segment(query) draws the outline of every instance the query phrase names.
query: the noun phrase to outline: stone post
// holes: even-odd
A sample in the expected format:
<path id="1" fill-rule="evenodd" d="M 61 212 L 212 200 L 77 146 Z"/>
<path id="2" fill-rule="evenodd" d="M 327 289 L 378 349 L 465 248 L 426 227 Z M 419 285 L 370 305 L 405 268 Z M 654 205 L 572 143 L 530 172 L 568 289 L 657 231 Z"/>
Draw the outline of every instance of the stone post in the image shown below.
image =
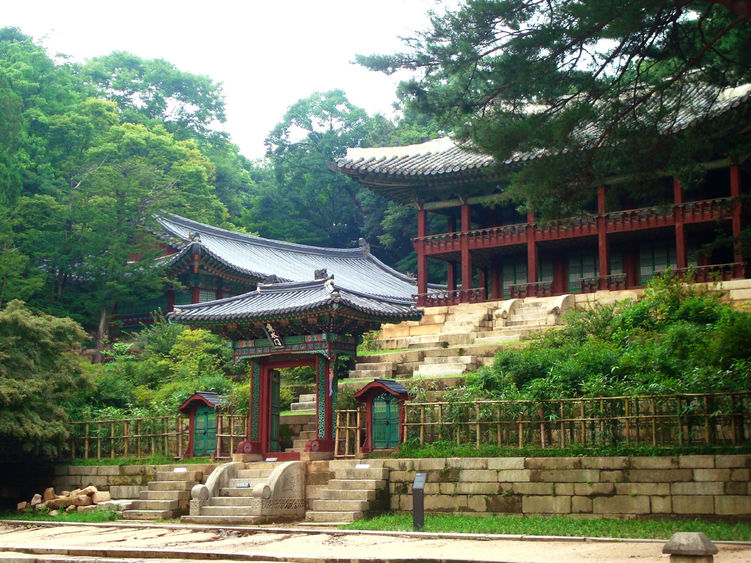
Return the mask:
<path id="1" fill-rule="evenodd" d="M 670 563 L 713 563 L 714 555 L 719 551 L 714 543 L 703 533 L 689 532 L 676 532 L 663 547 L 662 554 L 670 554 Z"/>

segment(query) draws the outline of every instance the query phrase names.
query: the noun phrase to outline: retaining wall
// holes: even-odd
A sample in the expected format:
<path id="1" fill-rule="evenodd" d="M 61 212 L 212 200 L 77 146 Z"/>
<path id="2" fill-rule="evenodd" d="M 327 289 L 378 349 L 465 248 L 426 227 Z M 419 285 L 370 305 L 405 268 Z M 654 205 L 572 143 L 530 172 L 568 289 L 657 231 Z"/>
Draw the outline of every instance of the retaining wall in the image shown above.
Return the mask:
<path id="1" fill-rule="evenodd" d="M 113 499 L 132 498 L 138 498 L 141 490 L 146 488 L 149 482 L 156 479 L 156 471 L 172 471 L 177 467 L 185 467 L 190 471 L 200 471 L 203 475 L 202 480 L 204 484 L 207 477 L 219 463 L 211 464 L 140 465 L 109 465 L 91 466 L 59 465 L 55 466 L 55 475 L 52 485 L 56 491 L 71 490 L 93 485 L 98 489 L 109 491 Z"/>
<path id="2" fill-rule="evenodd" d="M 466 513 L 480 515 L 503 514 L 532 515 L 564 514 L 585 517 L 605 517 L 628 518 L 644 516 L 702 516 L 751 519 L 751 455 L 696 455 L 675 457 L 584 457 L 562 458 L 468 458 L 383 460 L 383 465 L 391 469 L 389 479 L 392 511 L 412 511 L 412 484 L 416 472 L 424 472 L 428 475 L 424 493 L 424 505 L 426 512 Z"/>

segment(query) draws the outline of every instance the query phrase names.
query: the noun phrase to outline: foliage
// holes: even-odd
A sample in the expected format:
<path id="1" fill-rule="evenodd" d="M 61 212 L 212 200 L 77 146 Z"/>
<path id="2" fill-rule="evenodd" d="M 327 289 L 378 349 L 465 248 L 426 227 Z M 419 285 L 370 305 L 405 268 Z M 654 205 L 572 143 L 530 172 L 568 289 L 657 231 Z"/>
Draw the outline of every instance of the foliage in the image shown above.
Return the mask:
<path id="1" fill-rule="evenodd" d="M 17 457 L 20 452 L 53 455 L 59 452 L 68 436 L 66 407 L 77 391 L 86 387 L 88 383 L 82 374 L 76 352 L 85 335 L 80 326 L 70 319 L 53 317 L 45 314 L 31 312 L 22 302 L 13 300 L 0 313 L 0 457 Z"/>
<path id="2" fill-rule="evenodd" d="M 426 514 L 423 531 L 437 533 L 502 534 L 533 536 L 556 536 L 669 539 L 675 532 L 701 532 L 717 541 L 751 541 L 751 525 L 744 522 L 727 523 L 705 520 L 700 518 L 688 519 L 672 519 L 653 518 L 634 520 L 595 518 L 582 519 L 565 516 L 528 516 L 521 518 L 515 516 L 497 515 L 488 517 L 478 516 L 458 516 L 442 514 Z M 341 526 L 342 529 L 363 530 L 413 531 L 412 514 L 384 514 L 365 520 L 361 520 Z"/>
<path id="3" fill-rule="evenodd" d="M 690 179 L 708 138 L 733 155 L 748 151 L 748 140 L 732 111 L 726 119 L 716 119 L 701 102 L 714 102 L 717 89 L 692 90 L 698 84 L 730 88 L 751 80 L 751 26 L 747 2 L 683 2 L 667 3 L 632 0 L 615 4 L 596 0 L 539 2 L 535 0 L 466 0 L 453 9 L 432 15 L 430 28 L 405 41 L 406 51 L 391 55 L 359 56 L 357 61 L 371 69 L 391 73 L 405 68 L 417 76 L 400 84 L 400 96 L 409 109 L 429 115 L 501 162 L 520 152 L 545 150 L 551 155 L 565 154 L 565 158 L 541 158 L 511 176 L 506 194 L 544 214 L 568 216 L 583 209 L 594 185 L 600 185 L 608 175 L 638 171 L 632 188 L 644 187 L 643 177 L 663 170 L 680 170 Z M 683 128 L 687 110 L 697 117 L 689 129 Z"/>
<path id="4" fill-rule="evenodd" d="M 80 512 L 74 511 L 69 513 L 62 510 L 55 516 L 50 515 L 48 511 L 32 510 L 28 510 L 20 513 L 18 512 L 6 511 L 0 514 L 0 520 L 42 521 L 63 522 L 81 522 L 92 523 L 108 522 L 122 519 L 122 514 L 110 509 L 99 509 Z"/>
<path id="5" fill-rule="evenodd" d="M 466 387 L 453 391 L 456 398 L 485 397 L 511 399 L 537 399 L 586 396 L 601 396 L 747 390 L 751 384 L 750 351 L 747 344 L 751 339 L 751 314 L 738 311 L 722 302 L 719 293 L 683 284 L 680 278 L 667 275 L 652 280 L 639 301 L 572 312 L 567 318 L 567 325 L 560 330 L 542 333 L 524 349 L 503 349 L 497 353 L 492 367 L 482 368 L 466 378 Z"/>

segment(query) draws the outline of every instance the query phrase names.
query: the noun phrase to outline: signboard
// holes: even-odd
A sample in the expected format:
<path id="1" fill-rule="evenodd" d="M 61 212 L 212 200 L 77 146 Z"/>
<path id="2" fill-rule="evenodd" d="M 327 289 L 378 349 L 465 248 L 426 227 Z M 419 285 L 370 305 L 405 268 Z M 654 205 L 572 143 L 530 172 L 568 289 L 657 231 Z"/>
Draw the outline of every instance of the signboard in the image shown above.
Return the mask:
<path id="1" fill-rule="evenodd" d="M 263 326 L 265 332 L 269 340 L 273 346 L 277 349 L 284 349 L 285 345 L 282 338 L 279 335 L 271 323 L 265 322 Z"/>

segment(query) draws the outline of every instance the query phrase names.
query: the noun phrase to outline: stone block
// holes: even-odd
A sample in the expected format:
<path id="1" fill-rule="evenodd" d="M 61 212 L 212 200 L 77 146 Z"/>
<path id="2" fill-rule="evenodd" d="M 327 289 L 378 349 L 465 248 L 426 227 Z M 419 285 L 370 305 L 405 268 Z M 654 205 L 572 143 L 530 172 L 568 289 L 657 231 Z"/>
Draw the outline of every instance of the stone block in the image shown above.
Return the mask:
<path id="1" fill-rule="evenodd" d="M 593 469 L 563 469 L 559 470 L 535 470 L 532 474 L 531 480 L 535 481 L 550 482 L 563 482 L 582 483 L 595 482 L 599 481 L 600 471 Z"/>
<path id="2" fill-rule="evenodd" d="M 499 470 L 497 473 L 497 478 L 498 482 L 529 482 L 531 475 L 531 470 Z"/>
<path id="3" fill-rule="evenodd" d="M 472 495 L 467 497 L 467 510 L 471 512 L 487 512 L 486 500 L 486 496 L 476 495 Z"/>
<path id="4" fill-rule="evenodd" d="M 710 496 L 701 496 L 695 495 L 689 496 L 673 495 L 672 500 L 672 505 L 673 513 L 678 514 L 701 514 L 706 515 L 715 513 L 714 501 L 716 497 Z"/>
<path id="5" fill-rule="evenodd" d="M 150 466 L 136 465 L 125 465 L 120 468 L 122 475 L 144 475 L 154 473 L 156 473 L 152 470 L 146 470 Z"/>
<path id="6" fill-rule="evenodd" d="M 725 481 L 730 480 L 730 469 L 695 469 L 693 472 L 695 481 L 700 482 Z"/>
<path id="7" fill-rule="evenodd" d="M 57 476 L 63 476 L 68 475 L 69 467 L 70 466 L 66 465 L 58 464 L 60 465 L 55 465 L 54 471 L 54 475 Z"/>
<path id="8" fill-rule="evenodd" d="M 406 511 L 413 511 L 413 497 L 410 495 L 400 495 L 399 498 L 399 505 L 398 503 L 399 510 Z"/>
<path id="9" fill-rule="evenodd" d="M 432 482 L 434 483 L 426 483 L 424 489 L 424 495 L 433 494 L 441 494 L 441 488 L 444 483 Z M 411 482 L 409 488 L 410 495 L 412 491 Z"/>
<path id="10" fill-rule="evenodd" d="M 411 482 L 414 480 L 414 476 L 415 472 L 411 471 L 396 471 L 392 470 L 389 474 L 389 480 L 392 482 Z"/>
<path id="11" fill-rule="evenodd" d="M 461 495 L 449 496 L 447 495 L 426 495 L 424 498 L 424 507 L 426 511 L 435 512 L 453 512 L 467 509 L 467 495 Z"/>
<path id="12" fill-rule="evenodd" d="M 72 476 L 91 476 L 96 475 L 97 470 L 97 466 L 69 466 L 68 474 Z"/>
<path id="13" fill-rule="evenodd" d="M 139 498 L 141 490 L 142 490 L 146 487 L 135 485 L 115 485 L 110 487 L 109 493 L 113 499 L 135 499 Z"/>
<path id="14" fill-rule="evenodd" d="M 535 457 L 525 459 L 525 467 L 528 469 L 543 469 L 547 470 L 570 469 L 577 469 L 581 467 L 581 458 L 577 457 Z"/>
<path id="15" fill-rule="evenodd" d="M 723 483 L 719 482 L 684 482 L 680 483 L 671 483 L 671 493 L 674 495 L 712 495 L 723 494 L 724 490 Z"/>
<path id="16" fill-rule="evenodd" d="M 517 494 L 526 495 L 553 495 L 554 491 L 554 483 L 534 483 L 530 482 L 528 483 L 513 483 L 513 492 Z"/>
<path id="17" fill-rule="evenodd" d="M 526 496 L 522 498 L 522 511 L 526 514 L 567 514 L 571 512 L 571 497 L 565 496 Z"/>
<path id="18" fill-rule="evenodd" d="M 601 470 L 599 480 L 601 482 L 622 482 L 626 479 L 627 471 L 621 470 Z"/>
<path id="19" fill-rule="evenodd" d="M 747 482 L 734 482 L 726 482 L 724 485 L 724 494 L 729 495 L 747 495 Z"/>
<path id="20" fill-rule="evenodd" d="M 615 485 L 615 491 L 617 495 L 660 495 L 662 496 L 671 494 L 671 485 L 668 483 L 619 483 Z"/>
<path id="21" fill-rule="evenodd" d="M 107 465 L 109 466 L 98 466 L 97 471 L 97 475 L 102 476 L 109 476 L 120 475 L 120 466 Z"/>
<path id="22" fill-rule="evenodd" d="M 474 483 L 460 482 L 455 485 L 455 492 L 459 494 L 484 495 L 494 495 L 499 493 L 499 484 L 496 482 L 480 482 Z"/>
<path id="23" fill-rule="evenodd" d="M 468 469 L 470 470 L 460 470 L 459 475 L 459 481 L 468 482 L 488 482 L 497 483 L 498 477 L 498 472 L 494 470 L 483 469 L 485 470 Z"/>
<path id="24" fill-rule="evenodd" d="M 524 469 L 525 462 L 525 458 L 521 457 L 509 457 L 505 458 L 501 457 L 502 458 L 492 458 L 488 459 L 488 469 L 503 470 L 519 470 Z"/>
<path id="25" fill-rule="evenodd" d="M 672 511 L 672 500 L 670 496 L 651 496 L 651 512 L 654 514 L 670 514 Z"/>
<path id="26" fill-rule="evenodd" d="M 439 471 L 434 470 L 426 472 L 427 482 L 456 482 L 459 480 L 460 470 L 456 468 L 449 468 L 447 467 Z M 415 477 L 413 473 L 410 482 Z"/>
<path id="27" fill-rule="evenodd" d="M 751 468 L 751 455 L 743 454 L 738 454 L 736 455 L 719 455 L 715 456 L 715 468 Z"/>
<path id="28" fill-rule="evenodd" d="M 441 458 L 430 459 L 429 457 L 425 459 L 416 459 L 413 464 L 414 470 L 422 472 L 430 470 L 439 470 L 443 469 L 446 465 L 445 459 Z"/>
<path id="29" fill-rule="evenodd" d="M 522 497 L 518 495 L 497 495 L 486 497 L 486 509 L 488 512 L 500 514 L 520 514 L 522 511 Z"/>
<path id="30" fill-rule="evenodd" d="M 630 468 L 635 469 L 669 469 L 676 468 L 680 465 L 677 457 L 670 457 L 666 456 L 662 457 L 651 457 L 641 456 L 639 457 L 634 457 L 630 459 Z"/>
<path id="31" fill-rule="evenodd" d="M 627 471 L 624 480 L 632 482 L 671 482 L 692 481 L 694 470 L 686 469 L 637 469 Z"/>
<path id="32" fill-rule="evenodd" d="M 452 468 L 457 468 L 463 470 L 480 470 L 488 468 L 488 458 L 446 458 L 446 466 Z"/>
<path id="33" fill-rule="evenodd" d="M 593 483 L 589 484 L 583 483 L 578 483 L 574 484 L 574 495 L 593 496 L 607 496 L 615 494 L 615 484 L 608 482 L 606 483 Z"/>
<path id="34" fill-rule="evenodd" d="M 732 469 L 730 473 L 730 480 L 734 481 L 738 481 L 749 482 L 751 479 L 751 469 Z"/>
<path id="35" fill-rule="evenodd" d="M 644 495 L 640 496 L 620 495 L 615 495 L 610 497 L 597 497 L 593 499 L 593 512 L 600 514 L 608 513 L 611 514 L 649 514 L 651 510 L 649 496 Z"/>
<path id="36" fill-rule="evenodd" d="M 585 469 L 607 469 L 612 470 L 627 469 L 629 466 L 629 458 L 625 456 L 618 456 L 616 457 L 589 457 L 581 458 L 581 467 Z"/>
<path id="37" fill-rule="evenodd" d="M 457 493 L 457 483 L 452 482 L 448 483 L 436 483 L 439 487 L 439 494 L 446 495 L 453 495 Z M 426 494 L 428 493 L 423 493 Z"/>
<path id="38" fill-rule="evenodd" d="M 715 511 L 717 515 L 731 516 L 746 516 L 751 515 L 751 497 L 747 496 L 726 496 L 724 495 L 715 497 Z"/>
<path id="39" fill-rule="evenodd" d="M 710 469 L 715 467 L 715 456 L 709 455 L 686 455 L 682 456 L 679 456 L 679 467 L 681 468 L 698 469 L 696 468 Z"/>
<path id="40" fill-rule="evenodd" d="M 591 513 L 593 510 L 593 501 L 591 498 L 584 496 L 574 496 L 571 500 L 571 509 L 572 513 Z"/>

